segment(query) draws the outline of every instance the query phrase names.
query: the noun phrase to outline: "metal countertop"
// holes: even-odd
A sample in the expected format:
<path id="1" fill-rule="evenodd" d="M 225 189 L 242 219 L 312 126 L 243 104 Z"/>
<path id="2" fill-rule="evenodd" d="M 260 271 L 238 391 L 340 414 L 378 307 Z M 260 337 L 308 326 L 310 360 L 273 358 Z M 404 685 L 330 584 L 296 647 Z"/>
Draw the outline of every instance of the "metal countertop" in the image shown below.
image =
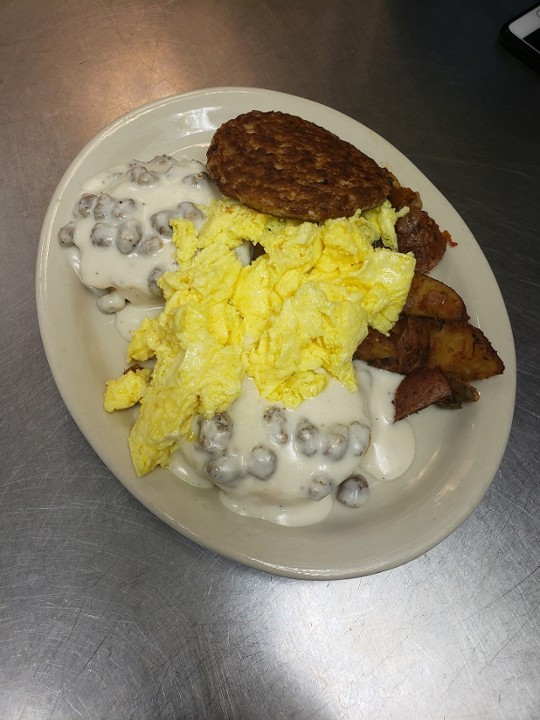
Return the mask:
<path id="1" fill-rule="evenodd" d="M 361 718 L 526 720 L 540 717 L 540 577 L 539 344 L 540 76 L 496 43 L 501 23 L 524 8 L 511 0 L 468 2 L 229 0 L 164 1 L 4 0 L 0 5 L 1 308 L 0 579 L 0 717 L 17 720 L 80 718 L 283 718 L 336 720 Z M 450 200 L 474 233 L 501 287 L 515 335 L 518 369 L 517 399 L 512 434 L 501 467 L 480 506 L 456 532 L 428 553 L 398 569 L 359 579 L 314 582 L 276 577 L 231 562 L 186 540 L 143 508 L 108 471 L 80 433 L 59 396 L 44 355 L 35 311 L 34 274 L 40 227 L 53 191 L 73 157 L 102 127 L 129 110 L 159 97 L 218 85 L 263 87 L 312 99 L 344 112 L 375 130 L 406 154 Z"/>

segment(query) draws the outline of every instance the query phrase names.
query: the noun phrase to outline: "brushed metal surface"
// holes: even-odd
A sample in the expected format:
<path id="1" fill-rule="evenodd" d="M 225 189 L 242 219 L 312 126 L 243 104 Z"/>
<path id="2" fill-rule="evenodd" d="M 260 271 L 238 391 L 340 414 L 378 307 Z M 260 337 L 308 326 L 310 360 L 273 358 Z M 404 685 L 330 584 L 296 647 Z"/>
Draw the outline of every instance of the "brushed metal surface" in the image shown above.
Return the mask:
<path id="1" fill-rule="evenodd" d="M 0 5 L 0 243 L 1 463 L 0 485 L 0 717 L 18 720 L 64 718 L 320 718 L 325 720 L 366 718 L 523 720 L 540 717 L 539 332 L 540 76 L 495 43 L 500 25 L 521 8 L 510 0 L 467 2 L 248 1 L 4 0 Z M 339 109 L 376 130 L 411 158 L 463 215 L 489 260 L 506 301 L 515 336 L 518 362 L 517 404 L 509 446 L 493 484 L 478 509 L 451 537 L 416 561 L 377 576 L 325 583 L 283 579 L 237 565 L 185 540 L 139 505 L 99 461 L 69 416 L 52 381 L 39 338 L 34 301 L 34 270 L 40 225 L 52 193 L 71 159 L 100 128 L 133 107 L 165 95 L 199 88 L 230 85 L 265 87 L 306 97 Z"/>

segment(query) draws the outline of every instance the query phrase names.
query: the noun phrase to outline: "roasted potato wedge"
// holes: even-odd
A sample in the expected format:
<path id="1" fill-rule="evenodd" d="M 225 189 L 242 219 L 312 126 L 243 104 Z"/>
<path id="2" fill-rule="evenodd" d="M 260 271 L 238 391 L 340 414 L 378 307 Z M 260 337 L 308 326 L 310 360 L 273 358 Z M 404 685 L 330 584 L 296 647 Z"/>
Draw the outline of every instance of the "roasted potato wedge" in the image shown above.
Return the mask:
<path id="1" fill-rule="evenodd" d="M 410 188 L 401 185 L 396 177 L 390 173 L 393 182 L 387 197 L 394 209 L 399 210 L 407 207 L 409 212 L 396 223 L 396 231 L 399 251 L 404 253 L 412 252 L 417 262 L 416 270 L 421 273 L 426 273 L 435 267 L 444 255 L 448 243 L 453 244 L 450 234 L 446 231 L 441 231 L 438 225 L 423 209 L 423 204 L 420 194 Z"/>
<path id="2" fill-rule="evenodd" d="M 454 244 L 448 232 L 440 230 L 437 224 L 422 208 L 422 201 L 419 193 L 401 185 L 394 176 L 388 199 L 396 211 L 408 206 L 409 212 L 397 220 L 396 229 L 399 252 L 412 252 L 416 259 L 416 269 L 402 315 L 387 336 L 371 329 L 354 354 L 354 358 L 362 360 L 375 367 L 405 375 L 396 392 L 394 401 L 396 421 L 433 404 L 449 408 L 460 408 L 464 402 L 476 402 L 480 393 L 469 383 L 474 380 L 487 379 L 504 371 L 504 365 L 489 341 L 479 329 L 471 325 L 464 301 L 454 289 L 426 274 L 438 263 L 445 253 L 447 244 Z"/>
<path id="3" fill-rule="evenodd" d="M 395 414 L 394 420 L 398 421 L 433 404 L 445 409 L 460 409 L 464 403 L 477 402 L 480 396 L 477 390 L 471 385 L 462 381 L 454 375 L 445 373 L 438 368 L 417 368 L 406 375 L 399 385 L 394 398 Z"/>
<path id="4" fill-rule="evenodd" d="M 416 259 L 416 268 L 418 272 L 427 273 L 437 265 L 445 253 L 447 244 L 451 239 L 447 232 L 441 232 L 437 224 L 425 211 L 412 207 L 407 214 L 397 220 L 396 225 L 397 242 L 399 251 L 403 253 L 412 252 Z"/>
<path id="5" fill-rule="evenodd" d="M 452 389 L 444 373 L 436 368 L 419 368 L 412 371 L 403 379 L 398 387 L 394 397 L 395 415 L 396 422 L 433 404 L 450 400 L 452 396 Z"/>
<path id="6" fill-rule="evenodd" d="M 354 358 L 362 360 L 375 367 L 405 375 L 396 392 L 394 400 L 396 421 L 433 404 L 448 408 L 459 408 L 464 403 L 477 401 L 480 393 L 469 383 L 474 380 L 485 379 L 504 372 L 504 364 L 482 331 L 471 325 L 464 301 L 454 289 L 426 274 L 443 258 L 447 244 L 455 245 L 448 231 L 441 231 L 435 221 L 423 210 L 421 195 L 403 185 L 392 175 L 392 186 L 388 195 L 389 201 L 396 210 L 406 207 L 410 210 L 396 222 L 396 231 L 399 252 L 412 252 L 416 259 L 416 269 L 402 315 L 387 337 L 371 329 L 354 354 Z"/>
<path id="7" fill-rule="evenodd" d="M 433 404 L 452 409 L 460 408 L 463 403 L 477 401 L 480 393 L 469 383 L 475 380 L 486 379 L 504 372 L 504 364 L 482 331 L 466 321 L 444 320 L 426 317 L 403 315 L 386 337 L 371 329 L 356 351 L 353 358 L 363 360 L 374 367 L 405 375 L 404 379 L 399 386 L 394 400 L 396 421 Z"/>
<path id="8" fill-rule="evenodd" d="M 359 346 L 353 358 L 363 360 L 376 367 L 405 375 L 415 368 L 426 366 L 429 352 L 429 340 L 431 327 L 434 321 L 426 318 L 403 316 L 395 325 L 387 337 L 371 329 L 366 338 Z"/>
<path id="9" fill-rule="evenodd" d="M 504 371 L 504 365 L 489 341 L 481 331 L 467 322 L 439 321 L 428 318 L 422 318 L 403 316 L 386 336 L 372 330 L 356 350 L 354 358 L 363 360 L 376 367 L 406 375 L 418 367 L 436 368 L 454 376 L 463 382 L 468 383 L 474 380 L 487 379 Z"/>
<path id="10" fill-rule="evenodd" d="M 370 327 L 366 337 L 358 347 L 353 356 L 354 359 L 363 360 L 373 366 L 391 370 L 393 372 L 399 372 L 399 370 L 393 368 L 398 366 L 397 361 L 398 352 L 396 342 L 395 331 L 386 336 Z"/>
<path id="11" fill-rule="evenodd" d="M 469 319 L 464 302 L 457 292 L 444 283 L 425 274 L 415 273 L 403 312 L 409 316 L 428 317 L 443 320 L 464 321 Z"/>
<path id="12" fill-rule="evenodd" d="M 440 368 L 443 372 L 452 374 L 464 382 L 489 378 L 504 372 L 504 365 L 489 341 L 481 330 L 467 323 L 449 321 L 440 323 L 430 331 L 429 348 L 427 367 L 434 368 Z"/>

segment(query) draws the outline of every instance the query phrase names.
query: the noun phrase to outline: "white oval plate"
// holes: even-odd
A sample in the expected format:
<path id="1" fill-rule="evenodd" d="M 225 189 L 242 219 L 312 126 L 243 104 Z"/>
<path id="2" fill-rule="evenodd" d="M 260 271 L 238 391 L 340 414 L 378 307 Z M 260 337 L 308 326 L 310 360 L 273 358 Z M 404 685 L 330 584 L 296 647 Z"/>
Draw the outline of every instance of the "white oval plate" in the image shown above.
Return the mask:
<path id="1" fill-rule="evenodd" d="M 325 579 L 361 576 L 398 566 L 428 551 L 460 525 L 480 502 L 501 462 L 511 426 L 515 395 L 515 351 L 508 316 L 493 273 L 473 236 L 452 206 L 408 159 L 376 133 L 341 113 L 311 101 L 267 90 L 248 88 L 213 88 L 162 99 L 132 111 L 103 130 L 84 148 L 69 167 L 54 194 L 43 223 L 38 257 L 36 284 L 39 323 L 46 354 L 61 395 L 76 423 L 102 460 L 131 493 L 152 512 L 190 539 L 227 557 L 267 571 L 292 577 Z M 205 160 L 205 150 L 216 128 L 226 120 L 253 109 L 278 110 L 295 114 L 329 129 L 389 168 L 403 183 L 421 192 L 425 207 L 441 227 L 450 231 L 458 247 L 450 248 L 434 274 L 462 294 L 473 322 L 488 335 L 507 367 L 503 375 L 477 384 L 482 400 L 455 413 L 431 407 L 411 419 L 418 439 L 414 464 L 403 478 L 373 487 L 368 504 L 356 511 L 337 505 L 324 523 L 304 528 L 289 528 L 235 515 L 224 508 L 214 490 L 199 490 L 161 469 L 139 479 L 134 474 L 126 441 L 136 410 L 109 415 L 103 411 L 102 402 L 105 380 L 119 375 L 124 366 L 125 341 L 116 332 L 113 319 L 98 312 L 94 298 L 78 281 L 56 239 L 58 230 L 69 218 L 83 182 L 98 172 L 134 158 L 147 160 L 162 152 Z"/>

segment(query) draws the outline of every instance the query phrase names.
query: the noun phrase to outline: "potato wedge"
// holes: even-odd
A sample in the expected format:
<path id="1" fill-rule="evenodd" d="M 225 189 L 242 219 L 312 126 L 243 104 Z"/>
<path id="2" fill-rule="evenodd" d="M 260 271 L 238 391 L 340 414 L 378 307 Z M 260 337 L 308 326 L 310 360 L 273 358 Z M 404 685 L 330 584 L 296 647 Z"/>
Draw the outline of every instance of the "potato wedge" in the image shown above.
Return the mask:
<path id="1" fill-rule="evenodd" d="M 481 331 L 467 322 L 441 321 L 425 318 L 404 316 L 396 324 L 387 337 L 371 329 L 355 353 L 353 358 L 363 360 L 376 367 L 399 373 L 406 374 L 419 367 L 438 368 L 466 383 L 476 380 L 487 379 L 504 371 L 504 365 L 489 341 Z"/>
<path id="2" fill-rule="evenodd" d="M 353 356 L 353 359 L 363 360 L 373 366 L 391 370 L 393 372 L 399 372 L 393 366 L 397 367 L 397 358 L 398 354 L 395 331 L 386 336 L 370 327 L 366 337 L 358 347 Z"/>
<path id="3" fill-rule="evenodd" d="M 353 358 L 363 360 L 376 367 L 403 374 L 407 374 L 412 370 L 426 365 L 429 352 L 429 341 L 431 328 L 434 322 L 428 318 L 403 316 L 395 325 L 387 337 L 371 328 L 366 339 L 358 346 Z"/>
<path id="4" fill-rule="evenodd" d="M 443 372 L 453 374 L 464 382 L 489 378 L 504 372 L 504 365 L 489 341 L 481 330 L 467 323 L 449 321 L 440 323 L 430 330 L 429 351 L 426 365 L 430 368 L 440 368 Z"/>
<path id="5" fill-rule="evenodd" d="M 466 321 L 468 317 L 464 302 L 457 292 L 442 282 L 425 274 L 415 273 L 412 281 L 410 290 L 403 311 L 408 316 L 428 317 L 443 320 Z"/>
<path id="6" fill-rule="evenodd" d="M 419 368 L 410 372 L 401 382 L 396 391 L 394 400 L 396 422 L 433 404 L 452 399 L 452 389 L 444 373 L 436 368 Z"/>
<path id="7" fill-rule="evenodd" d="M 386 337 L 371 329 L 354 354 L 354 359 L 360 359 L 375 367 L 405 375 L 395 394 L 396 421 L 433 404 L 450 409 L 460 408 L 463 404 L 479 400 L 479 392 L 469 383 L 474 380 L 486 379 L 504 372 L 504 364 L 482 331 L 469 323 L 465 303 L 454 289 L 418 270 L 414 276 L 401 317 Z M 412 191 L 396 186 L 395 204 L 414 200 Z"/>
<path id="8" fill-rule="evenodd" d="M 441 232 L 437 224 L 425 211 L 412 207 L 407 214 L 397 220 L 396 225 L 397 242 L 399 251 L 403 253 L 412 252 L 416 259 L 416 267 L 418 272 L 427 273 L 437 265 L 445 253 L 447 244 L 451 240 L 447 231 Z"/>

